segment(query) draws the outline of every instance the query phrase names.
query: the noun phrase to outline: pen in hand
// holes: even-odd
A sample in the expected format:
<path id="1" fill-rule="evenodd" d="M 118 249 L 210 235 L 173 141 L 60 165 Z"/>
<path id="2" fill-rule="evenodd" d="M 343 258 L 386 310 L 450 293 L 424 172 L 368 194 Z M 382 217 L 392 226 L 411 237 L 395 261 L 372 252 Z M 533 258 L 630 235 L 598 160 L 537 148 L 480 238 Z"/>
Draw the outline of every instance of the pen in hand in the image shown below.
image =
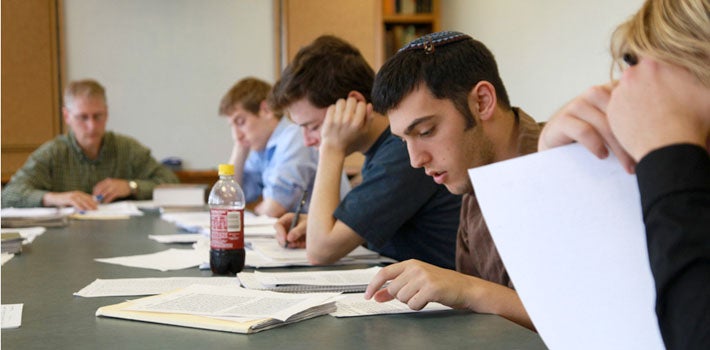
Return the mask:
<path id="1" fill-rule="evenodd" d="M 284 248 L 288 248 L 289 246 L 288 239 L 287 241 L 288 233 L 290 232 L 295 228 L 298 223 L 299 217 L 302 211 L 306 201 L 307 195 L 308 190 L 304 190 L 302 196 L 294 214 L 294 216 L 291 223 L 290 228 L 286 234 L 286 236 L 284 239 Z"/>

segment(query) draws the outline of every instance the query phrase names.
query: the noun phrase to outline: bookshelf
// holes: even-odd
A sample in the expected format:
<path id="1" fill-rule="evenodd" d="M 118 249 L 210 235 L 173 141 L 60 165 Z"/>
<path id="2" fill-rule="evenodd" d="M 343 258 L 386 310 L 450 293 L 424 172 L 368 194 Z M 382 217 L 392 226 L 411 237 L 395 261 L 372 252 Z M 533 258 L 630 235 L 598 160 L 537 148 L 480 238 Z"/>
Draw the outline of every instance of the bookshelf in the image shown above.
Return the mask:
<path id="1" fill-rule="evenodd" d="M 382 0 L 383 45 L 384 45 L 382 62 L 396 53 L 402 47 L 412 40 L 423 35 L 440 30 L 440 19 L 439 0 Z"/>

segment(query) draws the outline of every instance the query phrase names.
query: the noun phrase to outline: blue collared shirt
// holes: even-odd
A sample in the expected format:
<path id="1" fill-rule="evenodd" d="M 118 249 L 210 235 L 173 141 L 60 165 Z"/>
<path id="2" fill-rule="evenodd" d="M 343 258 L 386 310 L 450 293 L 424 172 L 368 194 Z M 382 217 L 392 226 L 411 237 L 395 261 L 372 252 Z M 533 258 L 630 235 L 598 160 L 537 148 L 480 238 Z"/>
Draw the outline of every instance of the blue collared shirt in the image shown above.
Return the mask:
<path id="1" fill-rule="evenodd" d="M 299 126 L 293 123 L 286 118 L 282 118 L 269 139 L 264 150 L 256 152 L 250 152 L 245 164 L 242 186 L 248 203 L 257 200 L 260 195 L 264 198 L 269 198 L 277 202 L 289 211 L 295 211 L 304 190 L 308 189 L 309 199 L 313 188 L 317 166 L 318 156 L 316 148 L 306 146 Z M 341 199 L 350 190 L 350 186 L 346 178 L 341 183 Z M 307 205 L 303 211 L 307 213 Z"/>

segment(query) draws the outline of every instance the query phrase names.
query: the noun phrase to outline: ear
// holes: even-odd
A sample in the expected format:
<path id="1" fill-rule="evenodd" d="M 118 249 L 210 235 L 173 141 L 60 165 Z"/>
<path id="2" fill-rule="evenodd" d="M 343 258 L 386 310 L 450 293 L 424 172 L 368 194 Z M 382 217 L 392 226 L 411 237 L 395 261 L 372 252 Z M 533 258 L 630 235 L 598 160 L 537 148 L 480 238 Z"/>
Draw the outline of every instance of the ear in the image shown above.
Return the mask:
<path id="1" fill-rule="evenodd" d="M 494 87 L 489 81 L 481 81 L 473 87 L 469 93 L 469 105 L 474 115 L 481 119 L 483 121 L 488 120 L 494 113 L 497 103 L 497 95 Z"/>
<path id="2" fill-rule="evenodd" d="M 267 116 L 272 116 L 273 114 L 271 112 L 270 108 L 269 108 L 267 103 L 265 99 L 264 101 L 261 102 L 259 108 L 259 115 L 260 117 Z"/>
<path id="3" fill-rule="evenodd" d="M 70 113 L 68 108 L 66 107 L 62 107 L 62 113 L 65 124 L 69 124 Z"/>
<path id="4" fill-rule="evenodd" d="M 350 98 L 350 97 L 354 98 L 359 102 L 367 102 L 367 100 L 364 95 L 363 96 L 360 92 L 353 90 L 349 92 L 347 97 Z"/>

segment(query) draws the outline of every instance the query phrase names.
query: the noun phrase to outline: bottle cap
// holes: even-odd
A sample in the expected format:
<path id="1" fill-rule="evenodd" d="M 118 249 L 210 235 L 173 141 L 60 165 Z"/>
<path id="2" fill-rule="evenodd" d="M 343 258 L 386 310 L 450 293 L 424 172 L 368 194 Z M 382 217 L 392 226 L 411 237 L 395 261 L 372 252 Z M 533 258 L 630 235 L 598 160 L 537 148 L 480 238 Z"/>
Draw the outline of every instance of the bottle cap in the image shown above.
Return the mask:
<path id="1" fill-rule="evenodd" d="M 218 169 L 218 173 L 220 176 L 225 175 L 231 176 L 234 175 L 234 166 L 231 164 L 219 164 Z"/>

